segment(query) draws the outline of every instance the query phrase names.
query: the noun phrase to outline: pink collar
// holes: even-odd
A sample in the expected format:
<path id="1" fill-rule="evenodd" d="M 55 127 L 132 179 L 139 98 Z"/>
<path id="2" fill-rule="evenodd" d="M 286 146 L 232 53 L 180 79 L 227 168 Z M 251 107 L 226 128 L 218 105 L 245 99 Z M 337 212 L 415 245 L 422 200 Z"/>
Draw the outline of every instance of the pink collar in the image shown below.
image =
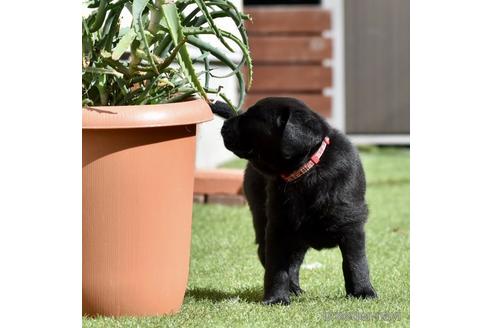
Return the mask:
<path id="1" fill-rule="evenodd" d="M 324 152 L 326 148 L 330 143 L 330 139 L 327 137 L 325 137 L 322 142 L 319 148 L 311 157 L 309 161 L 304 164 L 298 169 L 289 175 L 281 174 L 282 179 L 286 181 L 287 182 L 292 182 L 306 173 L 313 167 L 317 164 L 319 163 L 320 159 Z"/>

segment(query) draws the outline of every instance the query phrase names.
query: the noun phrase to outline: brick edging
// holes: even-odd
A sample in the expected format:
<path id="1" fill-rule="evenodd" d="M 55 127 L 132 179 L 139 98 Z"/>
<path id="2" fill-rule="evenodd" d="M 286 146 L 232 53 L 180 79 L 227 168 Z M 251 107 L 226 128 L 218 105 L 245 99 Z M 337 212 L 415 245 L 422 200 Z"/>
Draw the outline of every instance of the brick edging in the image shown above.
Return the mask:
<path id="1" fill-rule="evenodd" d="M 194 203 L 202 203 L 232 205 L 245 205 L 246 203 L 243 193 L 242 187 L 243 183 L 244 170 L 240 169 L 199 169 L 195 171 L 194 190 Z"/>

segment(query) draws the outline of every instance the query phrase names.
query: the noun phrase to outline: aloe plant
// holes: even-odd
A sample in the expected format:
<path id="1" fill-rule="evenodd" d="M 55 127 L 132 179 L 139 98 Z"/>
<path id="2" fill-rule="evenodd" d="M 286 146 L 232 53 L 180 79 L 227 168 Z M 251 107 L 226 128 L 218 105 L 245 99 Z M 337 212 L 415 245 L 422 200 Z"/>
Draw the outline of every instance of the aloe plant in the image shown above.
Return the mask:
<path id="1" fill-rule="evenodd" d="M 243 22 L 250 17 L 240 12 L 229 0 L 179 0 L 175 1 L 163 0 L 89 0 L 86 5 L 94 10 L 89 16 L 82 19 L 82 47 L 83 51 L 82 66 L 82 100 L 84 106 L 97 105 L 121 105 L 166 103 L 179 101 L 196 94 L 208 101 L 208 94 L 216 94 L 235 109 L 241 108 L 246 90 L 252 83 L 252 66 L 247 35 Z M 239 104 L 233 104 L 223 92 L 221 87 L 213 89 L 209 86 L 210 80 L 228 77 L 233 75 L 237 78 L 239 87 Z M 218 27 L 215 20 L 224 17 L 233 20 L 239 36 Z M 230 69 L 231 73 L 224 76 L 217 76 L 211 64 L 212 56 Z M 225 51 L 214 46 L 202 39 L 203 35 L 212 35 L 224 45 Z M 132 19 L 130 26 L 124 26 L 121 19 L 123 11 L 130 11 Z M 243 60 L 235 64 L 230 58 L 230 52 L 241 51 Z M 245 82 L 242 70 L 244 64 L 248 69 L 248 82 Z M 201 52 L 192 59 L 190 50 L 194 46 Z M 197 69 L 203 65 L 202 71 Z"/>

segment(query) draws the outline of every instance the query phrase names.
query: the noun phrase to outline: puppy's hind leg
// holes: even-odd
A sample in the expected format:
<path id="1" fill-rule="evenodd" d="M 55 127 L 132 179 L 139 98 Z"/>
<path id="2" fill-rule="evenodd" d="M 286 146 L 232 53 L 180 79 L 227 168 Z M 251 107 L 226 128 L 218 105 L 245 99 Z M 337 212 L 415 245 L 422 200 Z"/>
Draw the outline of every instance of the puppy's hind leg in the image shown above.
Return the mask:
<path id="1" fill-rule="evenodd" d="M 368 264 L 365 249 L 365 235 L 363 226 L 361 223 L 360 225 L 347 229 L 342 236 L 339 244 L 342 255 L 343 261 L 342 265 L 347 295 L 360 298 L 376 298 L 377 294 L 372 286 L 370 281 Z"/>

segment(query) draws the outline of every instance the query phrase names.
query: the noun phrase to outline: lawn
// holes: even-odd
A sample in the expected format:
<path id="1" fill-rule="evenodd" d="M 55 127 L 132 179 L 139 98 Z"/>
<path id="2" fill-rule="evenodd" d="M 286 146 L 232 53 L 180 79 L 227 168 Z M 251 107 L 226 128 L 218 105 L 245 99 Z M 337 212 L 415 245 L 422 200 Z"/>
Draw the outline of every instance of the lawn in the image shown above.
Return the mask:
<path id="1" fill-rule="evenodd" d="M 365 148 L 361 152 L 368 183 L 367 199 L 370 211 L 367 227 L 367 250 L 373 284 L 379 295 L 379 300 L 358 300 L 345 298 L 340 251 L 336 249 L 319 251 L 309 250 L 301 271 L 301 286 L 306 291 L 301 297 L 293 297 L 291 306 L 261 306 L 263 269 L 257 258 L 250 213 L 247 207 L 230 207 L 219 205 L 194 205 L 191 265 L 188 287 L 181 313 L 172 316 L 143 318 L 83 318 L 84 327 L 302 327 L 336 327 L 373 326 L 408 327 L 409 321 L 409 150 L 397 148 Z M 245 162 L 238 160 L 227 164 L 228 167 L 243 167 Z"/>

